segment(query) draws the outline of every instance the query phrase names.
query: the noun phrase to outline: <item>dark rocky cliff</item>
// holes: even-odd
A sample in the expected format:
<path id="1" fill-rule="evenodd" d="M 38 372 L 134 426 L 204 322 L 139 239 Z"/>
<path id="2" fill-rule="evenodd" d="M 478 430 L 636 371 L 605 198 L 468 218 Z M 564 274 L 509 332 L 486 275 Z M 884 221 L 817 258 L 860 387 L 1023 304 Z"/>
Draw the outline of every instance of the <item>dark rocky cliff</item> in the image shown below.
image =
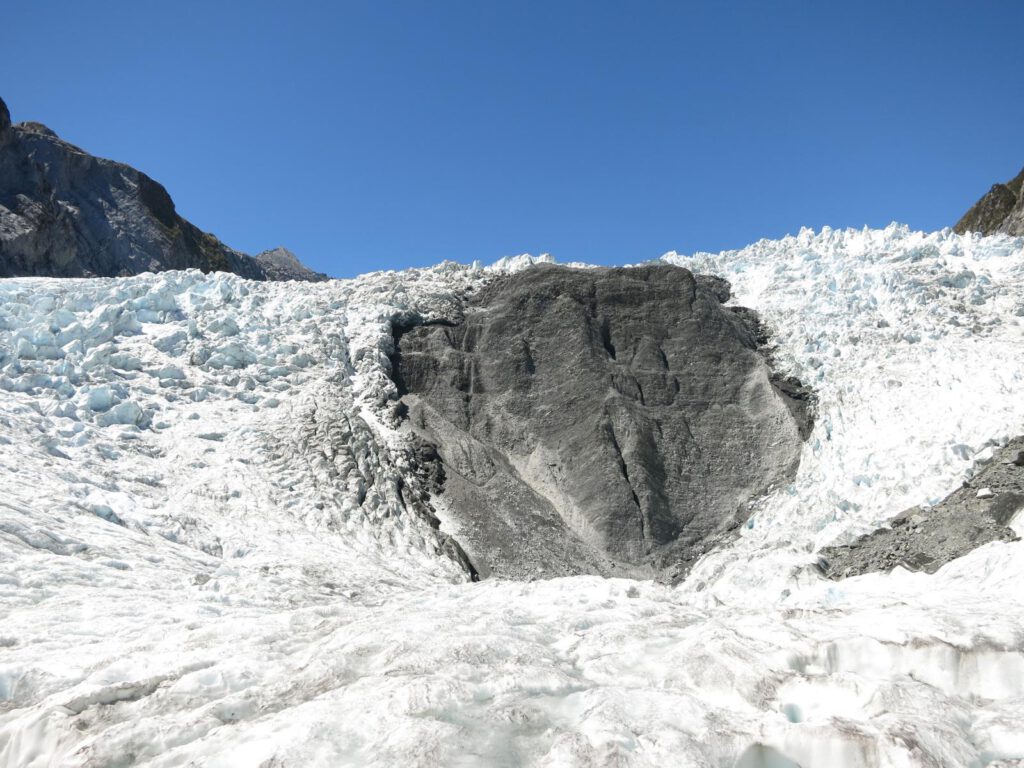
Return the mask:
<path id="1" fill-rule="evenodd" d="M 326 277 L 304 267 L 296 260 L 267 262 L 232 249 L 178 215 L 166 188 L 131 166 L 93 156 L 65 141 L 40 123 L 27 122 L 12 125 L 6 105 L 0 99 L 0 277 L 27 276 L 79 277 L 128 275 L 174 269 L 197 268 L 204 271 L 230 271 L 247 278 L 318 280 Z"/>
<path id="2" fill-rule="evenodd" d="M 793 476 L 810 423 L 810 394 L 795 381 L 776 378 L 760 348 L 764 333 L 752 312 L 722 306 L 729 293 L 726 282 L 667 265 L 619 269 L 573 269 L 544 265 L 496 281 L 464 306 L 464 316 L 429 325 L 397 325 L 393 372 L 410 425 L 440 464 L 434 476 L 443 490 L 436 498 L 439 515 L 482 575 L 524 578 L 585 572 L 626 575 L 678 574 L 748 517 L 748 502 Z"/>
<path id="3" fill-rule="evenodd" d="M 996 184 L 964 214 L 954 227 L 955 231 L 962 234 L 969 231 L 973 231 L 988 235 L 998 233 L 1020 236 L 1024 235 L 1024 168 L 1015 178 L 1004 184 L 1000 183 Z"/>

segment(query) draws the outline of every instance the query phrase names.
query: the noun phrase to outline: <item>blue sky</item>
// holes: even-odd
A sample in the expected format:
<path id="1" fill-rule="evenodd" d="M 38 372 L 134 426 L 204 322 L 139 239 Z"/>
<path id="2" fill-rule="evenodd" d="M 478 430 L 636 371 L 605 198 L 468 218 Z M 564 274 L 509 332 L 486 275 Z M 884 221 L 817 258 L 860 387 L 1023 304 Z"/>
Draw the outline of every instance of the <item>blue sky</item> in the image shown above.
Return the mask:
<path id="1" fill-rule="evenodd" d="M 284 244 L 314 268 L 342 277 L 373 270 L 549 251 L 560 259 L 612 264 L 655 257 L 666 251 L 717 250 L 798 231 L 801 226 L 882 226 L 895 219 L 925 230 L 949 225 L 995 181 L 1009 179 L 1024 165 L 1024 2 L 568 2 L 293 2 L 10 3 L 0 23 L 0 92 L 17 120 L 38 120 L 92 153 L 131 163 L 167 186 L 183 216 L 248 253 Z"/>

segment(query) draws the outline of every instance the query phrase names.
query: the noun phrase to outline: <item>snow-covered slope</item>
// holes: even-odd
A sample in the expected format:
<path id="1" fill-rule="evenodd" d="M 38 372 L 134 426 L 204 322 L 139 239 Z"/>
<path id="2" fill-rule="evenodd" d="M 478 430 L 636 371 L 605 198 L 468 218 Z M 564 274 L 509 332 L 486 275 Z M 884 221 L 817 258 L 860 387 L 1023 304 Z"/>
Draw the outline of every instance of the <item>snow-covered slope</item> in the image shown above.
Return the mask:
<path id="1" fill-rule="evenodd" d="M 485 284 L 497 271 L 453 265 L 311 285 L 252 283 L 230 275 L 182 273 L 87 281 L 22 279 L 0 282 L 0 764 L 109 766 L 506 765 L 883 766 L 1010 765 L 1024 750 L 1024 543 L 991 544 L 929 576 L 902 572 L 826 583 L 812 572 L 816 548 L 863 533 L 912 504 L 938 501 L 991 455 L 991 447 L 1024 430 L 1024 239 L 914 233 L 896 226 L 880 231 L 811 232 L 722 254 L 665 259 L 732 280 L 737 302 L 760 310 L 775 332 L 780 364 L 818 388 L 820 413 L 796 482 L 765 499 L 737 541 L 706 556 L 680 587 L 586 576 L 531 583 L 472 582 L 445 552 L 445 537 L 407 503 L 406 435 L 390 426 L 389 319 L 399 314 L 444 315 L 456 296 Z M 529 259 L 502 262 L 500 270 L 528 268 Z"/>

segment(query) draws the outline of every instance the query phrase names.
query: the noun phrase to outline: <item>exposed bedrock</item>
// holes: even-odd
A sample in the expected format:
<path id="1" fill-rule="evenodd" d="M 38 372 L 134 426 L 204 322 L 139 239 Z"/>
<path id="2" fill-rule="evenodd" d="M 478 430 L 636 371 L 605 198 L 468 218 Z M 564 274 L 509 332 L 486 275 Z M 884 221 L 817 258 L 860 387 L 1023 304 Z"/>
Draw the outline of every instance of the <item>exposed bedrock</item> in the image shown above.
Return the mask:
<path id="1" fill-rule="evenodd" d="M 657 570 L 676 576 L 747 517 L 749 501 L 793 477 L 811 420 L 812 395 L 795 380 L 775 377 L 762 350 L 765 332 L 752 311 L 722 306 L 730 293 L 727 282 L 666 265 L 611 269 L 579 269 L 542 265 L 496 280 L 467 302 L 462 317 L 427 324 L 397 323 L 393 373 L 410 426 L 421 440 L 436 446 L 440 494 L 434 496 L 439 515 L 482 576 L 528 578 L 575 573 L 650 575 Z"/>
<path id="2" fill-rule="evenodd" d="M 1005 183 L 997 183 L 967 211 L 954 227 L 954 231 L 961 234 L 971 231 L 975 231 L 987 235 L 998 233 L 1020 236 L 1024 236 L 1024 168 L 1015 178 Z"/>
<path id="3" fill-rule="evenodd" d="M 901 513 L 884 527 L 849 544 L 821 549 L 818 567 L 830 578 L 837 579 L 872 572 L 889 571 L 897 566 L 932 573 L 949 562 L 993 541 L 1012 541 L 1019 538 L 1009 524 L 1024 508 L 1024 437 L 1017 437 L 997 453 L 985 468 L 938 504 L 929 508 L 913 507 Z"/>
<path id="4" fill-rule="evenodd" d="M 173 200 L 162 185 L 128 165 L 92 156 L 64 140 L 41 123 L 25 122 L 12 125 L 7 107 L 0 99 L 0 278 L 24 276 L 74 277 L 122 276 L 176 269 L 232 272 L 249 279 L 321 281 L 327 277 L 307 269 L 288 251 L 279 248 L 253 257 L 230 248 L 210 233 L 203 232 L 177 213 Z"/>

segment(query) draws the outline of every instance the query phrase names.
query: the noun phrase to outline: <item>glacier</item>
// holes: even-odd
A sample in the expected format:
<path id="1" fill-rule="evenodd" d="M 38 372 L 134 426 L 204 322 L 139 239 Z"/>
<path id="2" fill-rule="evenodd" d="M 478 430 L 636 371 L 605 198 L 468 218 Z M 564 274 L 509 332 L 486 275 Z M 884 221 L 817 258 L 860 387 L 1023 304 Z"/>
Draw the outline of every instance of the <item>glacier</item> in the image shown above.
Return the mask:
<path id="1" fill-rule="evenodd" d="M 468 579 L 444 530 L 407 499 L 409 435 L 387 416 L 397 395 L 388 370 L 394 319 L 443 317 L 460 296 L 544 258 L 516 257 L 490 266 L 453 264 L 314 284 L 264 283 L 195 271 L 87 280 L 20 278 L 0 281 L 0 764 L 14 766 L 663 766 L 1011 766 L 1024 762 L 1024 551 L 1021 541 L 988 544 L 928 575 L 902 570 L 827 582 L 814 568 L 820 547 L 854 540 L 914 504 L 934 504 L 991 460 L 995 449 L 1024 432 L 1024 238 L 918 232 L 895 224 L 882 230 L 813 230 L 719 254 L 665 255 L 662 260 L 730 280 L 735 302 L 757 309 L 772 330 L 777 364 L 816 388 L 819 412 L 795 481 L 764 496 L 736 540 L 705 555 L 680 585 L 583 576 L 524 582 Z"/>

